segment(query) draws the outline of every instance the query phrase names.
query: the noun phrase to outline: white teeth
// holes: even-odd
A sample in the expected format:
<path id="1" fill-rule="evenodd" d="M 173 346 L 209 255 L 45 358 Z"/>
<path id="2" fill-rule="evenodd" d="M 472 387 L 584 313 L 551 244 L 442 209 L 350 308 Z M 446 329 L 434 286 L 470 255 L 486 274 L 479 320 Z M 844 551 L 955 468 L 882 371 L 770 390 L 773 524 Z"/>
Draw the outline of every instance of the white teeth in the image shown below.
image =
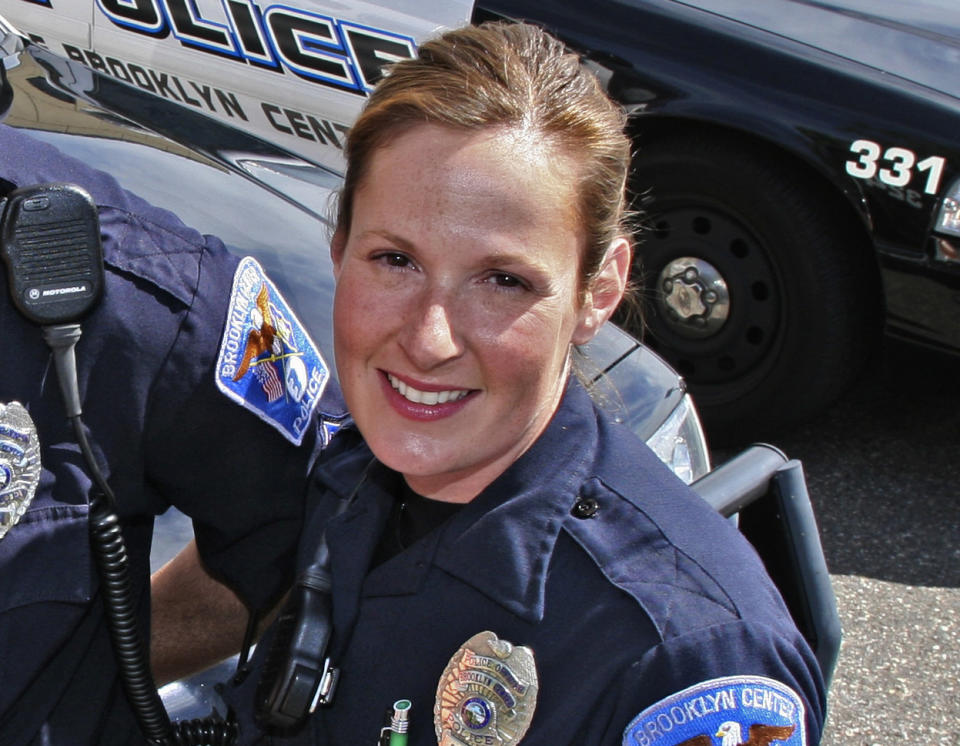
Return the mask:
<path id="1" fill-rule="evenodd" d="M 438 392 L 427 392 L 421 391 L 410 386 L 391 375 L 387 374 L 388 379 L 393 388 L 405 398 L 414 403 L 429 405 L 436 405 L 458 400 L 469 394 L 468 390 L 446 390 Z"/>

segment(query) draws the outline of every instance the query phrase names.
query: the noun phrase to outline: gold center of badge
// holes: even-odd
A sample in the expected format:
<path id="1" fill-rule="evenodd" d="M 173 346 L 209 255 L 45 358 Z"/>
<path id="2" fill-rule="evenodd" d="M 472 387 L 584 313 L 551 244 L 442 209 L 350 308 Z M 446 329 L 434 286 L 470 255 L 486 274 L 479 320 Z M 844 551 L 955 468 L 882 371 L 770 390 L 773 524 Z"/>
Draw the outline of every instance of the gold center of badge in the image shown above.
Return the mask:
<path id="1" fill-rule="evenodd" d="M 488 630 L 473 636 L 452 656 L 439 681 L 434 709 L 435 732 L 440 746 L 471 746 L 478 744 L 512 746 L 520 742 L 528 729 L 535 710 L 538 682 L 533 652 L 528 647 L 516 647 Z"/>

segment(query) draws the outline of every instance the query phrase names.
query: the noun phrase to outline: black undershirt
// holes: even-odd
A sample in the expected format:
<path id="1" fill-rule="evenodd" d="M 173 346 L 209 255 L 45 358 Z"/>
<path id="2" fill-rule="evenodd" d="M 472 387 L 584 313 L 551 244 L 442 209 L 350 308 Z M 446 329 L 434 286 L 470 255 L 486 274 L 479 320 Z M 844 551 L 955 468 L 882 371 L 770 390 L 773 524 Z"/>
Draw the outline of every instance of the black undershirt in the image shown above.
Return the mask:
<path id="1" fill-rule="evenodd" d="M 401 488 L 396 497 L 382 534 L 373 556 L 371 567 L 376 567 L 402 551 L 437 527 L 462 508 L 462 504 L 445 502 L 424 497 L 411 490 L 405 480 L 401 480 Z"/>

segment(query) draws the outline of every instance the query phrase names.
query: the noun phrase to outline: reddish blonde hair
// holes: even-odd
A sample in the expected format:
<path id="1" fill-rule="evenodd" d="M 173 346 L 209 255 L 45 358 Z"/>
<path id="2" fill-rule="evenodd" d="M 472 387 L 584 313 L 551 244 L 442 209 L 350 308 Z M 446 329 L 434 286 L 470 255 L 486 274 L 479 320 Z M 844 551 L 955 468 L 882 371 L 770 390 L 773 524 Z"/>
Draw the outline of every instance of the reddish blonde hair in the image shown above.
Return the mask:
<path id="1" fill-rule="evenodd" d="M 533 25 L 514 23 L 490 23 L 453 30 L 421 45 L 417 58 L 395 63 L 370 96 L 366 106 L 349 133 L 346 147 L 347 173 L 338 204 L 337 229 L 349 234 L 355 192 L 367 173 L 374 153 L 414 126 L 429 123 L 466 131 L 499 127 L 514 128 L 540 136 L 548 147 L 556 147 L 578 165 L 576 186 L 578 217 L 586 239 L 580 267 L 582 289 L 588 287 L 614 237 L 627 234 L 625 188 L 630 159 L 630 143 L 625 133 L 625 114 L 606 95 L 594 77 L 560 41 Z"/>

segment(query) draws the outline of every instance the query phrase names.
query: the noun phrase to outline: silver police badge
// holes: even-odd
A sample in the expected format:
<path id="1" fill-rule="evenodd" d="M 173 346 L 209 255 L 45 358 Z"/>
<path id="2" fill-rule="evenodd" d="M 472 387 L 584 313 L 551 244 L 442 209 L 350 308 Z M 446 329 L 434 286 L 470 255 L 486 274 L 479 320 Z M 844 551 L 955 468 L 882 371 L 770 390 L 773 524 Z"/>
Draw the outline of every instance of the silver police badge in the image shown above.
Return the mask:
<path id="1" fill-rule="evenodd" d="M 455 653 L 446 667 L 438 685 L 434 711 L 435 732 L 440 746 L 471 746 L 478 744 L 512 746 L 520 742 L 528 729 L 536 707 L 538 680 L 533 653 L 528 647 L 516 647 L 488 630 L 473 636 Z"/>
<path id="2" fill-rule="evenodd" d="M 36 428 L 27 410 L 16 401 L 6 405 L 0 403 L 0 540 L 20 520 L 33 498 L 40 478 L 41 467 L 39 443 Z"/>

